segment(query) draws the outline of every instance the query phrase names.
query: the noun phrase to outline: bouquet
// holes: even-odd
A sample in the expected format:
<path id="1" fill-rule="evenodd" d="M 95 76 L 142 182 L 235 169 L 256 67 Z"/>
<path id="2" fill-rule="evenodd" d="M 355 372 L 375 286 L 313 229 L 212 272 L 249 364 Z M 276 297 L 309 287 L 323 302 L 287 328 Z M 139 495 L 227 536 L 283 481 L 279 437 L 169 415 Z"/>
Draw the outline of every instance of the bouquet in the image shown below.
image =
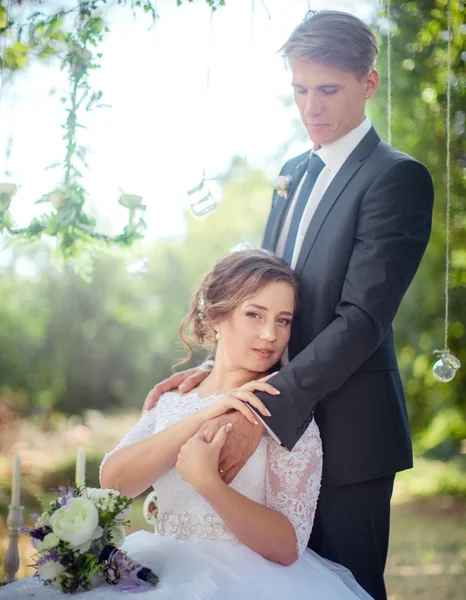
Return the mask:
<path id="1" fill-rule="evenodd" d="M 117 584 L 122 576 L 126 576 L 133 585 L 139 586 L 143 582 L 155 587 L 159 578 L 149 569 L 134 561 L 124 552 L 117 548 L 123 544 L 125 537 L 125 527 L 129 522 L 127 518 L 131 509 L 132 500 L 119 494 L 117 490 L 90 488 L 74 484 L 68 487 L 59 486 L 59 498 L 48 502 L 41 501 L 42 515 L 33 515 L 36 527 L 24 530 L 31 536 L 37 552 L 33 566 L 36 570 L 36 575 L 46 584 L 57 584 L 63 593 L 72 593 L 80 589 L 88 590 L 92 587 L 96 576 L 101 576 L 109 584 Z"/>

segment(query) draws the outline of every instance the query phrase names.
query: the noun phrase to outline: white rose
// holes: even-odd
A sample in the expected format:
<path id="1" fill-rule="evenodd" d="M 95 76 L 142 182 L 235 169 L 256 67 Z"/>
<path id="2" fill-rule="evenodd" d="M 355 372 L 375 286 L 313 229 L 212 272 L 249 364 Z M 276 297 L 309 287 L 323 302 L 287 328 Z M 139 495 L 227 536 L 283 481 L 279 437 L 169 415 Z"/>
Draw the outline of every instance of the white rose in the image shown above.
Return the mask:
<path id="1" fill-rule="evenodd" d="M 118 548 L 120 548 L 123 544 L 125 540 L 126 535 L 125 528 L 124 526 L 116 526 L 112 528 L 111 528 L 110 532 L 111 536 L 111 543 Z"/>
<path id="2" fill-rule="evenodd" d="M 81 497 L 77 497 L 69 500 L 66 505 L 54 512 L 50 519 L 50 524 L 55 534 L 62 540 L 69 543 L 71 547 L 78 547 L 91 540 L 98 526 L 98 510 L 90 500 Z"/>
<path id="3" fill-rule="evenodd" d="M 79 552 L 81 554 L 86 552 L 90 549 L 92 542 L 93 541 L 100 538 L 102 536 L 103 532 L 103 528 L 99 526 L 98 526 L 89 540 L 78 546 L 74 547 L 74 550 Z"/>
<path id="4" fill-rule="evenodd" d="M 41 550 L 49 550 L 54 548 L 59 544 L 60 540 L 54 532 L 47 534 L 44 538 L 41 544 Z"/>
<path id="5" fill-rule="evenodd" d="M 53 580 L 57 578 L 65 569 L 65 567 L 61 563 L 51 560 L 44 562 L 38 566 L 38 572 L 40 577 L 44 580 Z"/>
<path id="6" fill-rule="evenodd" d="M 287 197 L 287 191 L 289 184 L 291 180 L 291 176 L 287 175 L 285 176 L 279 176 L 275 179 L 274 183 L 274 187 L 277 191 L 278 194 L 286 199 Z"/>

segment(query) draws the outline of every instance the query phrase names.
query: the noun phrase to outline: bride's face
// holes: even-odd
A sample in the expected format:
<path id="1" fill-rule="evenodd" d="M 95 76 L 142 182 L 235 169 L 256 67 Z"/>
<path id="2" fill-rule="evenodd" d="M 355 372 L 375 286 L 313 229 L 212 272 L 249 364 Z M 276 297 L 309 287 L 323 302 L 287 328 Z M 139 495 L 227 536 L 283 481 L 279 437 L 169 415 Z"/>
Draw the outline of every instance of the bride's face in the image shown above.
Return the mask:
<path id="1" fill-rule="evenodd" d="M 289 341 L 295 301 L 293 288 L 286 282 L 280 281 L 270 283 L 258 293 L 242 302 L 225 320 L 218 324 L 216 328 L 220 333 L 221 337 L 218 344 L 217 357 L 222 356 L 229 368 L 242 368 L 254 372 L 261 373 L 270 369 L 281 357 Z"/>

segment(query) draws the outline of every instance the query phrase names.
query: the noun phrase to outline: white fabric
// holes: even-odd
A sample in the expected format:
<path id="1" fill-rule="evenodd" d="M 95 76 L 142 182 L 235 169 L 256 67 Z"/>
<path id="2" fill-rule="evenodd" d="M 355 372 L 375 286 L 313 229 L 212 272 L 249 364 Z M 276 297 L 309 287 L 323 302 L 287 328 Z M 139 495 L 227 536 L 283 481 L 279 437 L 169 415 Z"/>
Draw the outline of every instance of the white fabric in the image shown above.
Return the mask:
<path id="1" fill-rule="evenodd" d="M 157 588 L 148 591 L 141 597 L 156 600 L 172 599 L 177 600 L 266 600 L 313 597 L 322 600 L 370 600 L 369 595 L 360 588 L 347 570 L 321 558 L 306 548 L 314 517 L 318 497 L 322 466 L 322 450 L 318 428 L 314 420 L 291 453 L 277 444 L 268 436 L 263 436 L 256 451 L 230 485 L 246 496 L 283 513 L 292 523 L 297 535 L 297 548 L 301 556 L 291 567 L 284 567 L 268 561 L 239 542 L 230 531 L 225 538 L 222 533 L 226 528 L 220 517 L 181 475 L 174 467 L 153 484 L 158 497 L 159 513 L 167 513 L 176 519 L 188 515 L 188 520 L 215 521 L 224 527 L 206 540 L 205 531 L 189 530 L 189 539 L 179 539 L 177 528 L 163 535 L 140 531 L 128 536 L 123 547 L 133 559 L 150 568 L 160 576 L 160 582 Z M 119 449 L 151 435 L 170 425 L 182 417 L 214 401 L 218 397 L 200 398 L 196 393 L 184 396 L 171 392 L 163 395 L 154 408 L 144 413 L 134 428 L 104 460 Z M 28 578 L 0 589 L 1 600 L 35 597 L 34 600 L 65 597 L 49 586 L 45 587 L 36 579 Z M 91 600 L 114 600 L 116 588 L 104 584 L 86 593 L 85 598 Z M 124 593 L 127 598 L 140 598 L 139 593 Z"/>
<path id="2" fill-rule="evenodd" d="M 360 125 L 339 139 L 324 146 L 317 150 L 312 150 L 310 154 L 314 152 L 322 159 L 325 165 L 318 177 L 311 193 L 305 209 L 303 213 L 298 231 L 291 264 L 292 269 L 296 265 L 305 236 L 313 216 L 326 190 L 337 173 L 352 152 L 372 127 L 369 120 L 366 116 Z M 305 178 L 305 175 L 300 182 L 291 201 L 292 203 L 284 221 L 277 243 L 276 254 L 282 258 L 286 241 L 296 203 Z"/>

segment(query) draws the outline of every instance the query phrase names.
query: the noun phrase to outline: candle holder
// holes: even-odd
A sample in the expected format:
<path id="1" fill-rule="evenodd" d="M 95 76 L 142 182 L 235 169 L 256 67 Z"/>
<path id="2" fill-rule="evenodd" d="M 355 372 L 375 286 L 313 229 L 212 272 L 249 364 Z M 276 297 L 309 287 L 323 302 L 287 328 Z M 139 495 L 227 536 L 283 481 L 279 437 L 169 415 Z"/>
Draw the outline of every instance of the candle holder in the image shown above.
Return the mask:
<path id="1" fill-rule="evenodd" d="M 24 506 L 10 504 L 8 507 L 9 511 L 7 521 L 7 526 L 9 534 L 9 545 L 4 559 L 5 581 L 7 583 L 11 583 L 16 579 L 15 575 L 19 568 L 19 557 L 18 544 L 20 531 L 19 530 L 23 523 L 23 514 Z"/>

